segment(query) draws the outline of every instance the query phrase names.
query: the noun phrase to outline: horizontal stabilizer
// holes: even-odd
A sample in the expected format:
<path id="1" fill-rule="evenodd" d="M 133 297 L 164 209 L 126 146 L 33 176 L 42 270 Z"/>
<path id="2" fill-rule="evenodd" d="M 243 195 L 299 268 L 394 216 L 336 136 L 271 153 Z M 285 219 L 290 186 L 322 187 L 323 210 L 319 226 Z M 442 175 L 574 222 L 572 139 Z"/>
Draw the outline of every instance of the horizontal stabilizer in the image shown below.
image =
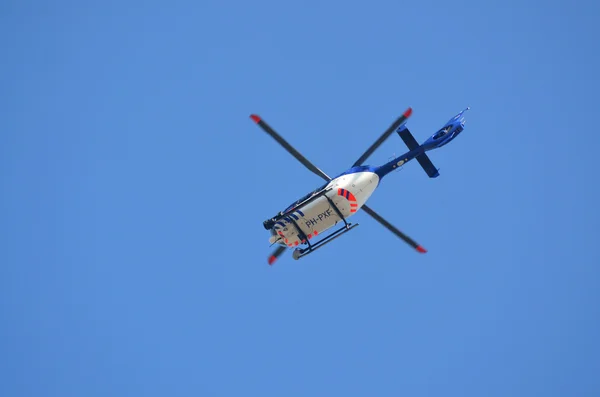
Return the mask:
<path id="1" fill-rule="evenodd" d="M 416 159 L 423 169 L 428 175 L 431 178 L 435 178 L 439 176 L 439 172 L 438 171 L 429 158 L 424 152 L 416 157 Z"/>
<path id="2" fill-rule="evenodd" d="M 423 169 L 431 179 L 440 176 L 438 171 L 429 158 L 425 152 L 415 157 L 416 159 Z M 420 146 L 408 128 L 404 125 L 397 130 L 397 132 L 408 148 L 411 151 L 418 149 Z"/>
<path id="3" fill-rule="evenodd" d="M 402 125 L 397 131 L 397 132 L 408 148 L 410 151 L 417 149 L 419 146 L 418 142 L 415 139 L 408 128 L 407 129 L 406 125 Z"/>

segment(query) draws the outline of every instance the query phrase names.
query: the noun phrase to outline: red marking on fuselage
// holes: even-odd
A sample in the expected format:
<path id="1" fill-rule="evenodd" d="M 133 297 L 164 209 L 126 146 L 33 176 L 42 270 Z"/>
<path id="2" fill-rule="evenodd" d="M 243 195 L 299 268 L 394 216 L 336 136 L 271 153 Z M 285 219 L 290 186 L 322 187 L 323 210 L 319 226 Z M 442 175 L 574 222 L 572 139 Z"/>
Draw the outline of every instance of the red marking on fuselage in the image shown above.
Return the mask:
<path id="1" fill-rule="evenodd" d="M 356 200 L 355 196 L 348 190 L 339 188 L 338 191 L 338 195 L 343 197 L 347 199 L 347 200 L 351 202 L 355 202 Z"/>

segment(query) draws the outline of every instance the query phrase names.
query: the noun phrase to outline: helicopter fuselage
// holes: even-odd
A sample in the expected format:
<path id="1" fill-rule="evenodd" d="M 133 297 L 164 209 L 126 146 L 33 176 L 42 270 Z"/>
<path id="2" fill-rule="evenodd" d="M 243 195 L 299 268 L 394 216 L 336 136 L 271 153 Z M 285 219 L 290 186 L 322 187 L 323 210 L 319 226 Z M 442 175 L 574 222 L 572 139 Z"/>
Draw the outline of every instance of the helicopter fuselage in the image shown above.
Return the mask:
<path id="1" fill-rule="evenodd" d="M 305 238 L 311 239 L 334 226 L 339 222 L 352 216 L 362 207 L 373 193 L 379 184 L 380 178 L 374 171 L 360 170 L 354 172 L 350 171 L 333 179 L 321 188 L 304 197 L 298 201 L 303 201 L 324 190 L 329 190 L 319 197 L 303 205 L 297 202 L 291 205 L 287 212 L 288 214 L 275 222 L 270 242 L 291 247 L 295 247 L 306 242 Z M 304 235 L 300 233 L 299 228 Z"/>

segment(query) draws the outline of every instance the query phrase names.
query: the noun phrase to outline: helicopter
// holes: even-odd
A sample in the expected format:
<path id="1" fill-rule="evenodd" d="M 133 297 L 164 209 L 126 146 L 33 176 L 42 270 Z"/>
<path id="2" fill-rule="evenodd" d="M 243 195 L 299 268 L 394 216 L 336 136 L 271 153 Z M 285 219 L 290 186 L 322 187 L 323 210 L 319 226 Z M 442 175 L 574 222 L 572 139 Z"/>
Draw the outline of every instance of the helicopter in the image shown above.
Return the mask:
<path id="1" fill-rule="evenodd" d="M 448 122 L 420 145 L 405 124 L 412 113 L 412 108 L 408 107 L 356 161 L 350 168 L 332 178 L 307 159 L 284 139 L 267 123 L 257 114 L 249 115 L 252 120 L 309 170 L 323 179 L 325 183 L 294 202 L 286 208 L 263 222 L 263 227 L 270 232 L 269 244 L 278 246 L 268 257 L 268 264 L 272 265 L 288 248 L 295 248 L 292 254 L 293 259 L 298 260 L 353 229 L 360 224 L 348 222 L 348 218 L 362 210 L 421 254 L 426 252 L 425 248 L 385 219 L 370 207 L 365 204 L 379 185 L 383 177 L 403 166 L 415 158 L 429 178 L 437 178 L 440 172 L 432 163 L 426 152 L 442 147 L 454 139 L 464 130 L 465 123 L 464 112 L 471 108 L 469 106 L 453 117 Z M 408 148 L 407 152 L 379 166 L 363 165 L 366 159 L 395 131 Z M 319 236 L 341 222 L 341 227 L 324 237 Z M 320 240 L 312 242 L 318 235 Z"/>

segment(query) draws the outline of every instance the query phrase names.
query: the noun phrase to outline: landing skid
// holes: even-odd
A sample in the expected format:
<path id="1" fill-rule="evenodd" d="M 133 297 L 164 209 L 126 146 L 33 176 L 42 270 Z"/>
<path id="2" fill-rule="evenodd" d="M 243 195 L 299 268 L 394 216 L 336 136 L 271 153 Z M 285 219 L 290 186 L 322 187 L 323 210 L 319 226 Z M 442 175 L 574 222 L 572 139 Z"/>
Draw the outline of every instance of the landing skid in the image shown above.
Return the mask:
<path id="1" fill-rule="evenodd" d="M 293 251 L 292 255 L 293 259 L 297 260 L 311 253 L 330 242 L 351 230 L 355 227 L 359 225 L 358 223 L 354 224 L 350 224 L 346 223 L 346 225 L 320 240 L 313 244 L 312 244 L 307 240 L 308 248 L 298 248 Z"/>

